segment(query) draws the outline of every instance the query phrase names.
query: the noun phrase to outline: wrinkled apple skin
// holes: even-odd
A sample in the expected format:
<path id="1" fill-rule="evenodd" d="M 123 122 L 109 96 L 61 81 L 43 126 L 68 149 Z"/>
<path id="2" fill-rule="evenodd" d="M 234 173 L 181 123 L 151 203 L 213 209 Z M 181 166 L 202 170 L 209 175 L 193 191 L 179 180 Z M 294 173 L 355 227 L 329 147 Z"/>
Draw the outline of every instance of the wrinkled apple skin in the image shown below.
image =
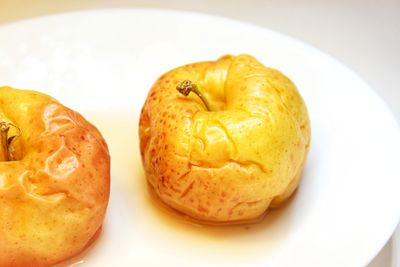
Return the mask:
<path id="1" fill-rule="evenodd" d="M 99 131 L 79 114 L 67 108 L 52 98 L 38 92 L 12 89 L 8 87 L 0 87 L 0 121 L 11 122 L 21 129 L 22 134 L 14 144 L 16 161 L 6 161 L 0 157 L 0 266 L 48 266 L 73 256 L 83 250 L 101 227 L 105 214 L 109 196 L 110 180 L 110 159 L 107 146 Z"/>
<path id="2" fill-rule="evenodd" d="M 156 193 L 163 202 L 195 219 L 208 223 L 233 223 L 254 220 L 262 216 L 269 207 L 277 206 L 289 198 L 298 186 L 308 151 L 310 140 L 310 124 L 305 103 L 293 83 L 279 71 L 264 66 L 254 58 L 248 55 L 224 56 L 216 61 L 195 63 L 176 68 L 160 77 L 151 88 L 142 110 L 139 131 L 142 160 L 147 180 Z M 187 97 L 180 94 L 175 87 L 183 80 L 189 80 L 198 85 L 211 104 L 211 111 L 206 110 L 199 97 L 192 93 Z"/>

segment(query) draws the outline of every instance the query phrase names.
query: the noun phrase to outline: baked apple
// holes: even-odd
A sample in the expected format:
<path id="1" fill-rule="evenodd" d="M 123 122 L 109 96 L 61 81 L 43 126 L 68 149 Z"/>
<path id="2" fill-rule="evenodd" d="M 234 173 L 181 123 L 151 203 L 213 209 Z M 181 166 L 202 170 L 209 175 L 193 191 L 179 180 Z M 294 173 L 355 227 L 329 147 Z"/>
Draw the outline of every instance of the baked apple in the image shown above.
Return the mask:
<path id="1" fill-rule="evenodd" d="M 151 188 L 162 201 L 171 207 L 201 222 L 214 224 L 247 222 L 260 218 L 268 208 L 278 206 L 290 197 L 298 186 L 309 148 L 310 138 L 310 124 L 305 104 L 294 84 L 279 71 L 264 66 L 253 57 L 246 55 L 233 56 L 227 55 L 215 61 L 195 63 L 176 68 L 161 76 L 152 87 L 142 109 L 139 126 L 140 147 L 145 174 Z"/>
<path id="2" fill-rule="evenodd" d="M 79 114 L 69 109 L 47 95 L 32 91 L 14 89 L 7 87 L 0 87 L 0 266 L 48 266 L 74 256 L 86 247 L 101 227 L 108 203 L 110 186 L 110 159 L 107 145 L 99 131 Z"/>

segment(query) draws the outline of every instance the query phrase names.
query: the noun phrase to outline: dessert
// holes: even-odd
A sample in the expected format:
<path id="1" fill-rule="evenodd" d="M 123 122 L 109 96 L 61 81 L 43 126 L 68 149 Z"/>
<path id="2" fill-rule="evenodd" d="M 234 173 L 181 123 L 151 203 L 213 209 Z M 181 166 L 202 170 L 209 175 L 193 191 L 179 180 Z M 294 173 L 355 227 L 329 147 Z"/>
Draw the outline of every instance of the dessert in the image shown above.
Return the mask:
<path id="1" fill-rule="evenodd" d="M 227 55 L 215 61 L 200 62 L 179 67 L 161 76 L 152 87 L 142 109 L 139 126 L 140 148 L 145 173 L 151 189 L 167 205 L 201 222 L 214 224 L 237 223 L 252 221 L 261 217 L 269 207 L 279 206 L 292 195 L 299 183 L 309 148 L 310 140 L 310 122 L 305 104 L 294 84 L 279 71 L 264 66 L 252 56 L 246 55 L 233 56 Z"/>
<path id="2" fill-rule="evenodd" d="M 0 87 L 0 234 L 0 266 L 48 266 L 69 258 L 82 251 L 101 228 L 108 204 L 110 185 L 110 158 L 106 142 L 98 130 L 78 113 L 64 106 L 51 97 L 35 91 L 13 89 L 9 87 Z"/>

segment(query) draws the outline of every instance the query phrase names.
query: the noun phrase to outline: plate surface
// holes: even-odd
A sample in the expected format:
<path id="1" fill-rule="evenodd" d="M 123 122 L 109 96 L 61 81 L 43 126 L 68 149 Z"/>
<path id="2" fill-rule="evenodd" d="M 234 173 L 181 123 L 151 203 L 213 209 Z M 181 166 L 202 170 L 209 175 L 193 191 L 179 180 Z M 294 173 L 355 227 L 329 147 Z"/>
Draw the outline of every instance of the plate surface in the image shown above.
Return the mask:
<path id="1" fill-rule="evenodd" d="M 34 89 L 50 94 L 65 104 L 79 111 L 100 129 L 108 142 L 112 159 L 112 183 L 110 203 L 103 230 L 98 240 L 86 251 L 74 259 L 61 265 L 100 266 L 251 266 L 365 266 L 379 251 L 391 235 L 400 217 L 400 183 L 398 165 L 400 146 L 400 133 L 398 125 L 384 104 L 367 84 L 339 62 L 313 48 L 286 36 L 268 30 L 222 18 L 183 12 L 135 9 L 108 10 L 71 13 L 33 19 L 0 27 L 0 85 Z M 248 226 L 222 227 L 204 227 L 192 224 L 169 213 L 154 202 L 147 190 L 139 156 L 137 127 L 140 109 L 153 82 L 163 73 L 175 67 L 191 62 L 216 59 L 227 53 L 232 54 L 247 53 L 256 57 L 266 65 L 280 70 L 294 81 L 307 103 L 312 123 L 312 144 L 302 183 L 294 198 L 283 208 L 269 213 L 261 223 Z"/>

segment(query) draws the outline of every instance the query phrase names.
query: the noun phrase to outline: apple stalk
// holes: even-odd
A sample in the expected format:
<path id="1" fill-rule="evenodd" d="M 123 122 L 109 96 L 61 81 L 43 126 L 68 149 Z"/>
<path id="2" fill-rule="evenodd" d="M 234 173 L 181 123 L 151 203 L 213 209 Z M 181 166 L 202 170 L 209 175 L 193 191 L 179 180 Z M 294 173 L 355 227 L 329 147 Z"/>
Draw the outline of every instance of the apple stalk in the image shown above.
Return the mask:
<path id="1" fill-rule="evenodd" d="M 189 80 L 184 80 L 178 84 L 176 88 L 180 93 L 186 96 L 188 96 L 190 92 L 192 92 L 196 94 L 200 99 L 205 106 L 208 111 L 211 111 L 210 107 L 210 103 L 208 101 L 201 92 L 201 91 L 197 85 L 193 83 Z"/>
<path id="2" fill-rule="evenodd" d="M 6 162 L 7 161 L 11 161 L 15 160 L 15 159 L 12 153 L 12 148 L 11 146 L 14 141 L 21 135 L 21 131 L 20 128 L 11 123 L 7 122 L 0 122 L 0 142 L 3 148 L 3 156 Z M 17 134 L 15 135 L 9 136 L 9 132 L 11 128 L 13 128 L 17 129 Z"/>

